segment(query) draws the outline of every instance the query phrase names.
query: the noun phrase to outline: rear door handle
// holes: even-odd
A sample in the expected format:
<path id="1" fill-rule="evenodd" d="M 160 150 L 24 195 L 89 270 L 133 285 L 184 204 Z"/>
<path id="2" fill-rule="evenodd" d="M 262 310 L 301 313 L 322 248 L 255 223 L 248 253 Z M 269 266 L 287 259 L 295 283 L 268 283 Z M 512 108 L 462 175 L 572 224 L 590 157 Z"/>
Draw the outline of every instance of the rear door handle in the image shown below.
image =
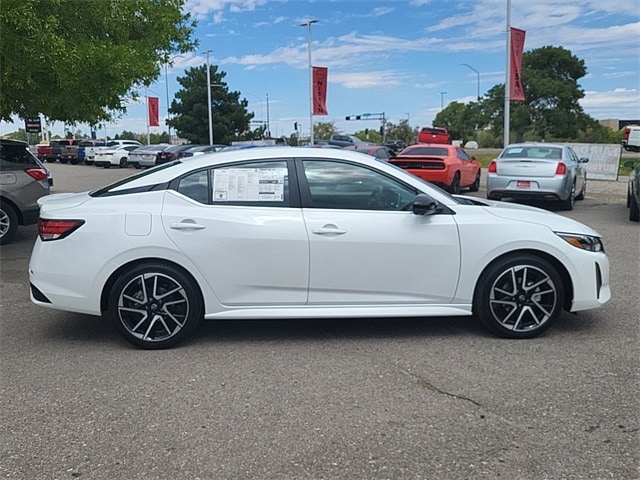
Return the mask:
<path id="1" fill-rule="evenodd" d="M 206 228 L 205 225 L 197 224 L 194 222 L 182 222 L 178 223 L 171 223 L 170 226 L 171 229 L 180 230 L 201 230 Z"/>

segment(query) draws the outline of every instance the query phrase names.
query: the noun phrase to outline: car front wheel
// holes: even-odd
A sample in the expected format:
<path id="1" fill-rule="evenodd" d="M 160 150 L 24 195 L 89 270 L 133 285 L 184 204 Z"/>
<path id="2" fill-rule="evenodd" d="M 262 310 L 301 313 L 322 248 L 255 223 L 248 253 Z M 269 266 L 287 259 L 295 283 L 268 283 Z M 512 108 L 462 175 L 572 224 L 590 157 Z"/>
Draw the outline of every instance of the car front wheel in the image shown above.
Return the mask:
<path id="1" fill-rule="evenodd" d="M 497 261 L 486 270 L 479 280 L 474 301 L 474 313 L 488 329 L 499 336 L 511 338 L 530 338 L 545 332 L 558 316 L 564 301 L 564 289 L 560 276 L 554 267 L 547 261 L 532 255 L 523 254 L 518 256 L 506 257 Z"/>
<path id="2" fill-rule="evenodd" d="M 194 331 L 203 316 L 203 303 L 201 293 L 195 281 L 186 273 L 174 266 L 157 262 L 152 262 L 139 265 L 121 275 L 114 284 L 109 294 L 108 307 L 108 316 L 125 339 L 134 345 L 147 349 L 159 349 L 171 347 L 182 341 Z"/>

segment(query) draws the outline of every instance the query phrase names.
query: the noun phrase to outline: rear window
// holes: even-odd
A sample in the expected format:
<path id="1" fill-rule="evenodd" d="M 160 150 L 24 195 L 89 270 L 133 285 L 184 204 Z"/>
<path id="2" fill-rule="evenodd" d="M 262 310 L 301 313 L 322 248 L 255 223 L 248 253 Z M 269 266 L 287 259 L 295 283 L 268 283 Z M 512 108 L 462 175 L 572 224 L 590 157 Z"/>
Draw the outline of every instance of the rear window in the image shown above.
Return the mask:
<path id="1" fill-rule="evenodd" d="M 0 158 L 4 166 L 6 163 L 13 164 L 39 166 L 39 163 L 34 155 L 27 150 L 26 145 L 18 144 L 0 144 Z"/>
<path id="2" fill-rule="evenodd" d="M 405 151 L 405 155 L 415 155 L 436 156 L 447 156 L 449 151 L 445 148 L 431 147 L 417 147 L 415 148 L 409 149 Z"/>
<path id="3" fill-rule="evenodd" d="M 558 148 L 542 146 L 533 146 L 531 147 L 510 147 L 504 150 L 500 156 L 500 158 L 519 158 L 542 159 L 562 159 L 562 149 Z"/>
<path id="4" fill-rule="evenodd" d="M 448 133 L 443 129 L 439 128 L 435 128 L 425 127 L 426 128 L 422 128 L 421 133 L 431 134 L 440 135 Z"/>

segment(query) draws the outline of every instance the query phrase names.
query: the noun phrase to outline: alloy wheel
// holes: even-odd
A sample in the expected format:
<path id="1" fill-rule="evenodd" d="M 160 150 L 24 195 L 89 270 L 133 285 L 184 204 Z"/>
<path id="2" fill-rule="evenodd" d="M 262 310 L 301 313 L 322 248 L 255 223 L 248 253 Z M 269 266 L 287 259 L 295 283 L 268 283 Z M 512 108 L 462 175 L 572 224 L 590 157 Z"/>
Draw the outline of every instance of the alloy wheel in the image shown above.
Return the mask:
<path id="1" fill-rule="evenodd" d="M 492 317 L 501 327 L 514 332 L 525 332 L 539 328 L 551 319 L 557 309 L 559 297 L 557 288 L 552 278 L 542 269 L 532 265 L 517 265 L 507 269 L 495 279 L 490 289 L 489 306 Z"/>
<path id="2" fill-rule="evenodd" d="M 131 279 L 120 292 L 118 301 L 117 314 L 121 324 L 131 336 L 145 342 L 160 342 L 168 340 L 178 334 L 185 325 L 189 317 L 190 303 L 186 290 L 176 279 L 164 274 L 154 272 L 141 274 Z"/>

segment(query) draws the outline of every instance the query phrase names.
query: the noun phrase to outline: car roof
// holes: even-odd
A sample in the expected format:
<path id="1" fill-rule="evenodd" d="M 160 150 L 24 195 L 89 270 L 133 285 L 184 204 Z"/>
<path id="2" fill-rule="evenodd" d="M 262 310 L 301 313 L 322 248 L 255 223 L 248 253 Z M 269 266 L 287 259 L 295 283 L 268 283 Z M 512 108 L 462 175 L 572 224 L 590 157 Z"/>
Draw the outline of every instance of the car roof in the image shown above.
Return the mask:
<path id="1" fill-rule="evenodd" d="M 28 146 L 27 142 L 19 140 L 10 139 L 4 138 L 0 138 L 0 145 L 5 145 L 10 146 L 8 145 L 17 146 L 24 146 L 25 148 Z"/>

